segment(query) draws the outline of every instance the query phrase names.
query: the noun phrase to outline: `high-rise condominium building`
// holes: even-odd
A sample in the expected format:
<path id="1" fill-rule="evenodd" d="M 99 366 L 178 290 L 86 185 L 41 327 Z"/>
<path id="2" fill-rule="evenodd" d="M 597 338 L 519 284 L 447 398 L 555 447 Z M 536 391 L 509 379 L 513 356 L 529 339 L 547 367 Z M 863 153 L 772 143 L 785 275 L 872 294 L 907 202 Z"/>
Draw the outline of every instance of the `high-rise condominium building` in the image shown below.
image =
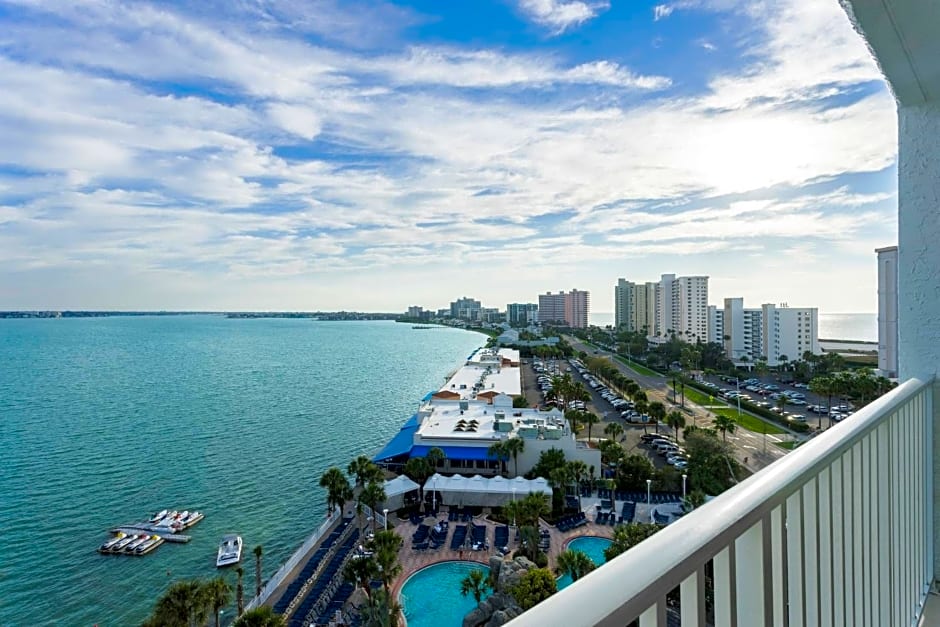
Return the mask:
<path id="1" fill-rule="evenodd" d="M 561 292 L 557 294 L 547 293 L 539 296 L 538 313 L 539 322 L 551 322 L 562 323 L 574 328 L 583 328 L 588 326 L 590 303 L 589 292 L 574 289 L 568 293 Z"/>
<path id="2" fill-rule="evenodd" d="M 724 309 L 720 309 L 713 305 L 708 305 L 708 323 L 707 342 L 722 344 L 724 343 Z"/>
<path id="3" fill-rule="evenodd" d="M 636 283 L 620 278 L 614 290 L 614 298 L 615 328 L 644 333 L 650 335 L 655 326 L 656 314 L 656 296 L 658 284 L 649 282 L 644 284 Z"/>
<path id="4" fill-rule="evenodd" d="M 586 328 L 589 323 L 589 311 L 590 305 L 589 292 L 574 289 L 565 295 L 565 320 L 568 326 L 575 328 Z"/>
<path id="5" fill-rule="evenodd" d="M 450 317 L 459 318 L 478 322 L 481 318 L 481 312 L 482 306 L 480 301 L 471 298 L 463 297 L 450 304 Z"/>
<path id="6" fill-rule="evenodd" d="M 801 359 L 806 351 L 819 355 L 818 328 L 818 310 L 814 308 L 791 308 L 785 305 L 764 304 L 760 309 L 744 308 L 742 298 L 726 298 L 724 302 L 723 327 L 725 355 L 737 364 L 765 360 L 769 366 L 777 366 L 785 360 Z"/>
<path id="7" fill-rule="evenodd" d="M 540 294 L 538 298 L 538 321 L 542 323 L 549 322 L 561 323 L 565 321 L 565 295 L 563 291 L 556 294 L 548 292 L 545 294 Z"/>
<path id="8" fill-rule="evenodd" d="M 506 305 L 506 321 L 512 324 L 525 324 L 539 321 L 538 320 L 539 305 L 535 303 L 511 303 Z"/>
<path id="9" fill-rule="evenodd" d="M 664 274 L 659 281 L 642 284 L 620 279 L 615 287 L 615 325 L 635 331 L 645 331 L 648 339 L 667 338 L 674 335 L 687 342 L 708 341 L 708 276 L 677 277 L 673 274 Z"/>
<path id="10" fill-rule="evenodd" d="M 876 249 L 878 265 L 878 368 L 883 376 L 894 378 L 898 375 L 898 250 L 896 246 Z"/>

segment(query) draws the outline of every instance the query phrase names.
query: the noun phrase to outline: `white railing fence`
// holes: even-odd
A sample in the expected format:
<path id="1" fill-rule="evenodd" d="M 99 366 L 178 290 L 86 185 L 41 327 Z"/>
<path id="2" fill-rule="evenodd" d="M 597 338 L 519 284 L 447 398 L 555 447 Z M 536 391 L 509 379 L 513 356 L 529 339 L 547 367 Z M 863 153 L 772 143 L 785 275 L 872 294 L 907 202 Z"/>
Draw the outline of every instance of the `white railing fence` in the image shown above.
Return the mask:
<path id="1" fill-rule="evenodd" d="M 324 521 L 305 541 L 262 587 L 261 593 L 250 601 L 246 606 L 247 611 L 265 603 L 287 576 L 311 550 L 314 546 L 338 520 L 341 514 L 337 506 Z"/>
<path id="2" fill-rule="evenodd" d="M 735 487 L 545 601 L 510 623 L 514 627 L 557 625 L 605 625 L 623 627 L 638 619 L 639 627 L 665 627 L 668 613 L 680 617 L 682 627 L 729 627 L 894 626 L 917 625 L 933 575 L 933 383 L 911 380 Z"/>

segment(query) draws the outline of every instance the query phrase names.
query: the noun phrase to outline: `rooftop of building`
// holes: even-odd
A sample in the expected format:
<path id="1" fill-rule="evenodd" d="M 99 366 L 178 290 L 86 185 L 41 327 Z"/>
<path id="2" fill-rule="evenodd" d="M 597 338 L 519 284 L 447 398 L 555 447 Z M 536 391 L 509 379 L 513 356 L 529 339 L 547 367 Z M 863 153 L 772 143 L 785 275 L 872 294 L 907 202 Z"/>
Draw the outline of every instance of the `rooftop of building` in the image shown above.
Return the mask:
<path id="1" fill-rule="evenodd" d="M 466 442 L 485 440 L 488 444 L 495 440 L 513 436 L 538 438 L 548 431 L 554 431 L 554 435 L 570 435 L 567 422 L 559 410 L 544 411 L 528 408 L 512 408 L 509 400 L 509 406 L 500 407 L 492 405 L 484 401 L 472 401 L 442 400 L 434 399 L 422 406 L 420 425 L 416 433 L 422 438 L 443 438 L 461 440 Z M 497 417 L 503 426 L 497 427 Z"/>
<path id="2" fill-rule="evenodd" d="M 505 348 L 496 349 L 481 348 L 469 356 L 465 364 L 454 373 L 439 391 L 441 393 L 459 394 L 461 399 L 474 399 L 480 394 L 486 392 L 518 395 L 522 394 L 521 373 L 519 365 L 520 355 L 518 350 Z"/>

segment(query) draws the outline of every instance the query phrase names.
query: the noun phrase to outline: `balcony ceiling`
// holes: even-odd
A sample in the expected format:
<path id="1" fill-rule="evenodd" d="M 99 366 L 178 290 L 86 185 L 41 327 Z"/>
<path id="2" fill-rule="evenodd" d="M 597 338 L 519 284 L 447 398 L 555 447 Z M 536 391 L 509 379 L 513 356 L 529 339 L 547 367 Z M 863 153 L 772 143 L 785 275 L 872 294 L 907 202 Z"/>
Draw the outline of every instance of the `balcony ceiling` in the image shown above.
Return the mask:
<path id="1" fill-rule="evenodd" d="M 875 51 L 878 62 L 899 102 L 903 105 L 918 105 L 930 102 L 940 102 L 940 37 L 936 31 L 940 20 L 940 3 L 935 0 L 840 0 L 856 27 L 862 32 L 870 47 Z"/>

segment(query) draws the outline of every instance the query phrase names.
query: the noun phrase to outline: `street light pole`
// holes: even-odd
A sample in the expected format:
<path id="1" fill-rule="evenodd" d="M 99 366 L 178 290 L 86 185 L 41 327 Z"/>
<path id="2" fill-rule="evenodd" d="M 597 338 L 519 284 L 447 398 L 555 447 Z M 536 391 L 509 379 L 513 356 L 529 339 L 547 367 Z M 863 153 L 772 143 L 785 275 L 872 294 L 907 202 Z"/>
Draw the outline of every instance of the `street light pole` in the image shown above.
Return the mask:
<path id="1" fill-rule="evenodd" d="M 384 520 L 384 528 L 387 532 L 388 528 L 388 521 L 387 519 L 389 510 L 386 507 L 384 510 L 383 508 Z"/>
<path id="2" fill-rule="evenodd" d="M 686 498 L 686 492 L 687 492 L 686 488 L 687 476 L 686 474 L 682 474 L 682 480 L 683 500 L 687 499 Z"/>
<path id="3" fill-rule="evenodd" d="M 647 504 L 650 505 L 651 503 L 651 479 L 647 479 L 646 481 L 647 485 Z"/>
<path id="4" fill-rule="evenodd" d="M 740 423 L 741 410 L 740 389 L 740 382 L 739 378 L 736 378 L 736 389 L 737 393 L 736 397 L 737 403 L 737 409 L 738 419 Z"/>

